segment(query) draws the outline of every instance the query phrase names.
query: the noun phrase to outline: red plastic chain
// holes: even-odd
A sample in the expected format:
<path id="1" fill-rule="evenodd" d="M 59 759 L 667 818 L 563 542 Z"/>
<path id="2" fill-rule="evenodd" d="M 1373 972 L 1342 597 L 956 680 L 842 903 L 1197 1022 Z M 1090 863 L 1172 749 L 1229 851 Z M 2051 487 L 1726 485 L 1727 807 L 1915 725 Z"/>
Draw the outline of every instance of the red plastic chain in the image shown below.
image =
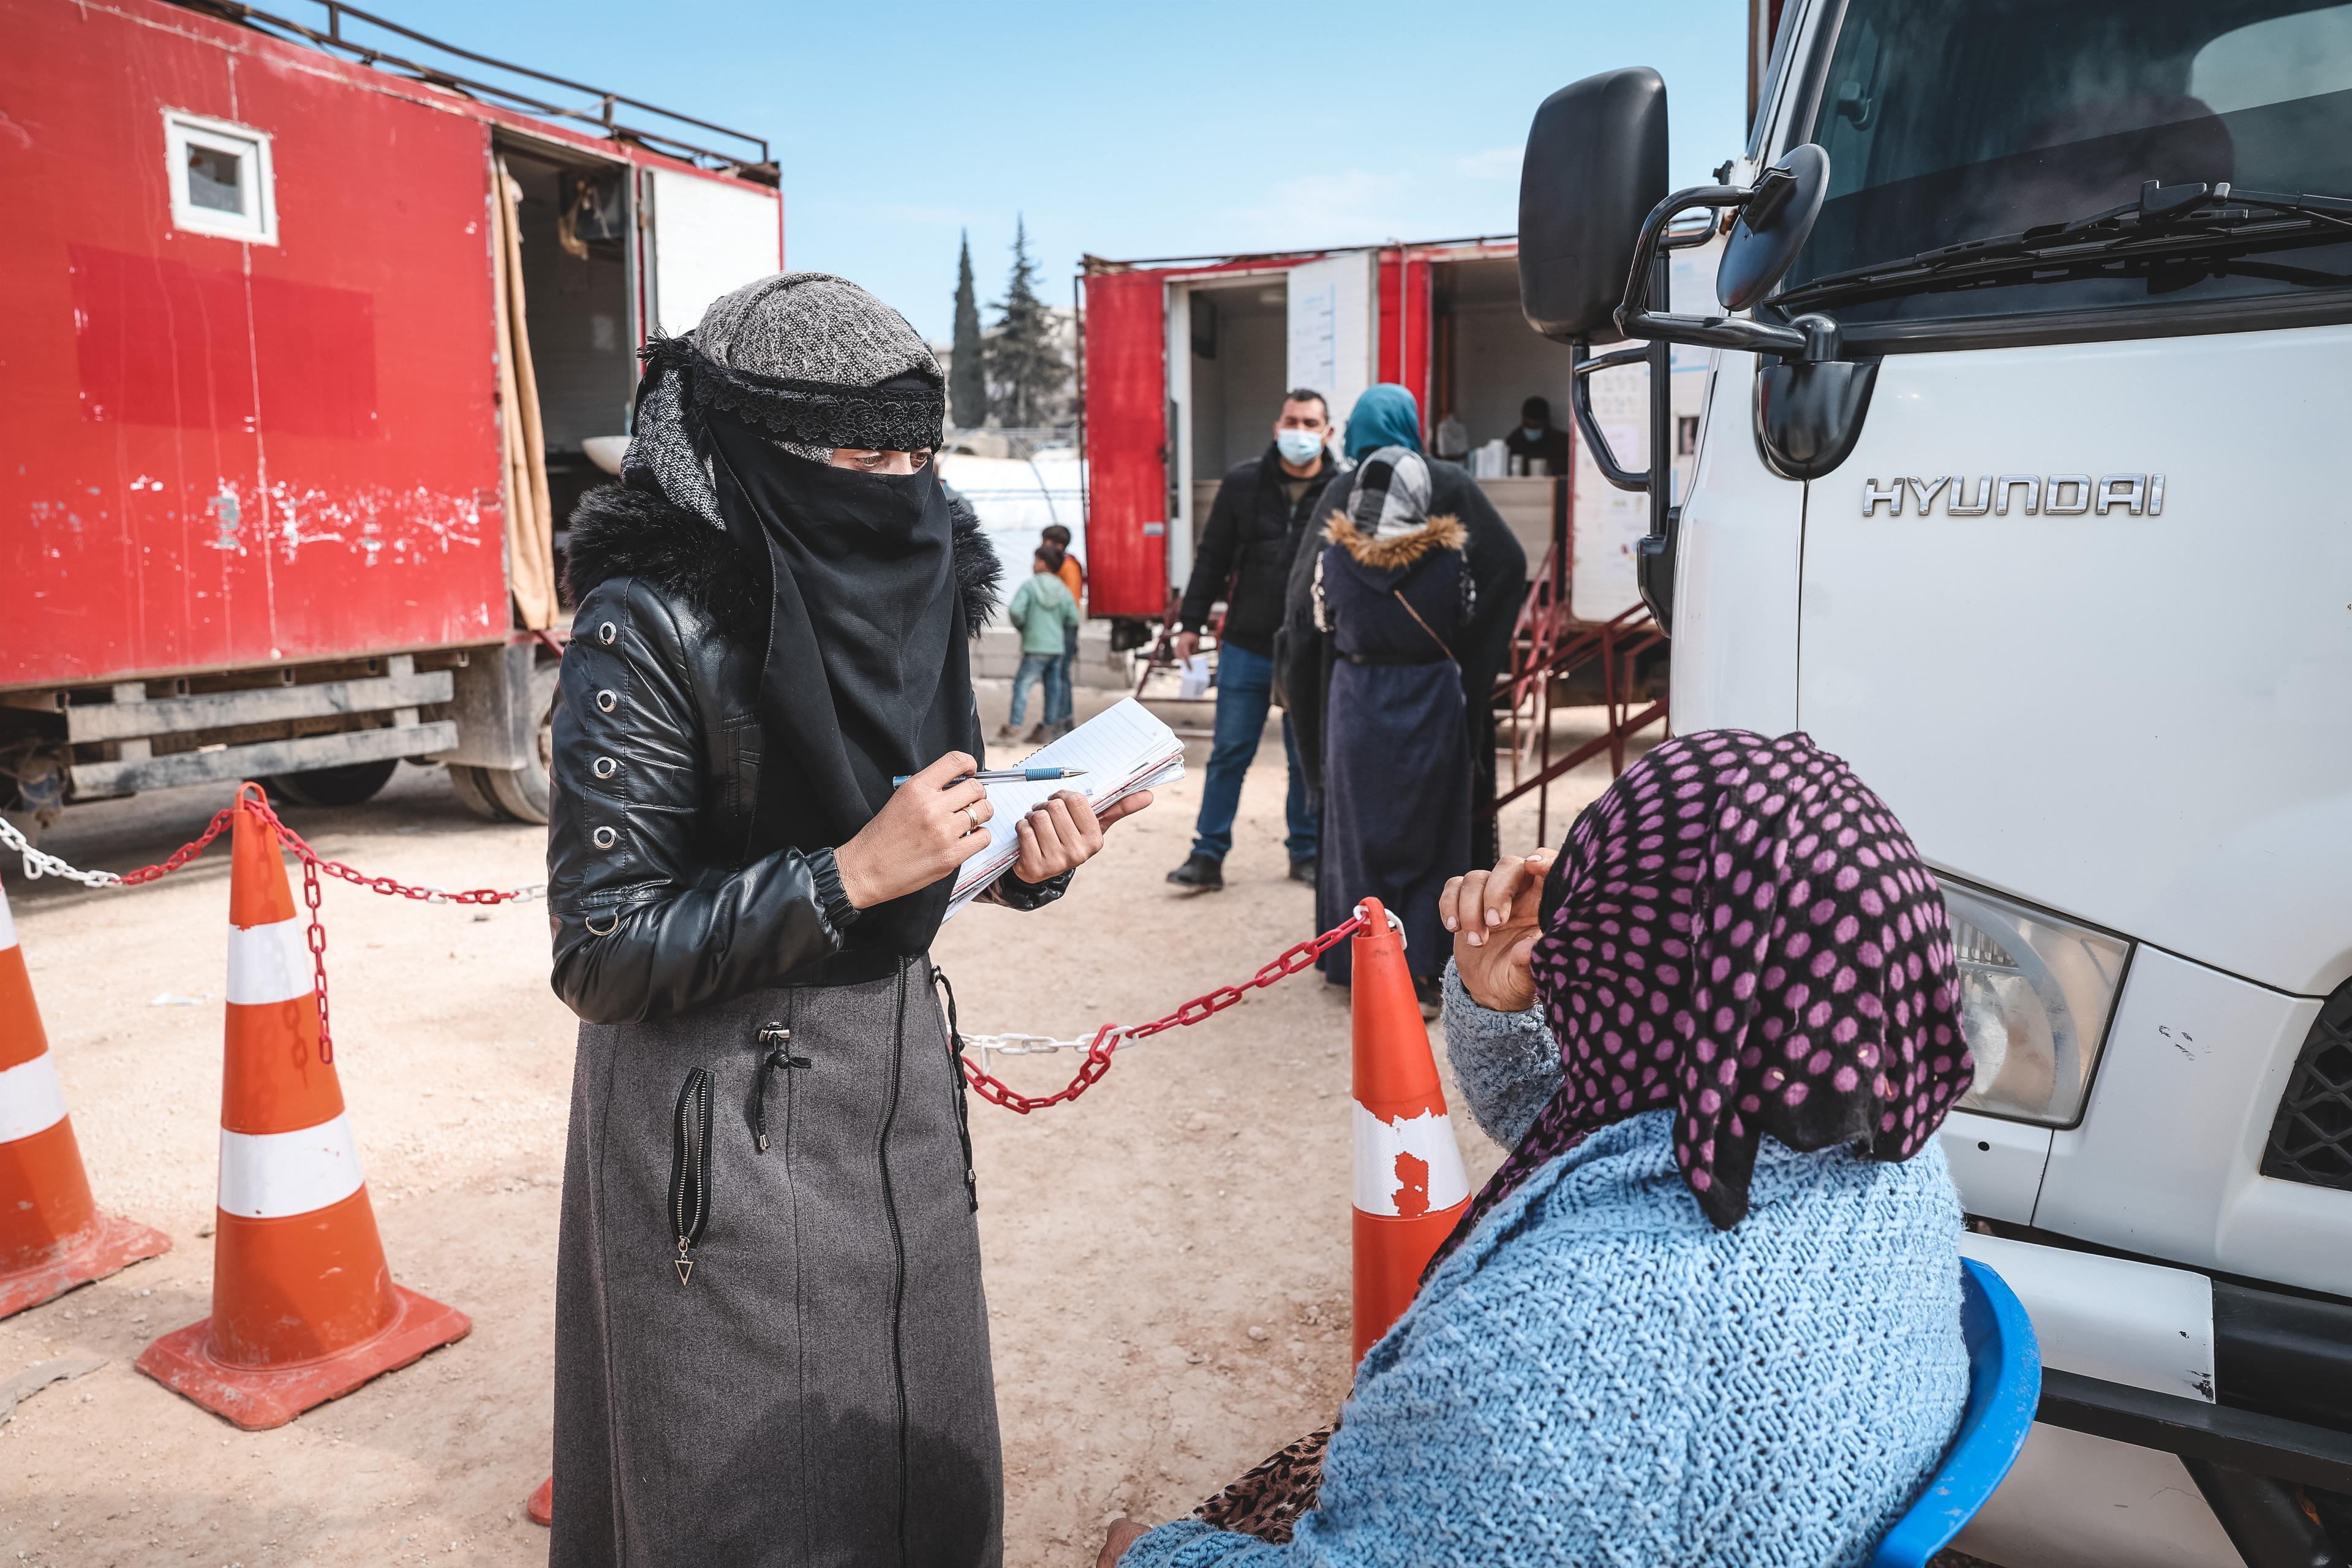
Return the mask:
<path id="1" fill-rule="evenodd" d="M 254 810 L 299 858 L 303 868 L 303 898 L 310 915 L 306 943 L 313 958 L 321 1062 L 332 1062 L 320 878 L 321 871 L 375 892 L 422 900 L 469 905 L 491 905 L 531 897 L 528 890 L 477 889 L 451 892 L 404 884 L 389 877 L 369 877 L 342 863 L 326 859 L 279 818 L 257 786 L 249 796 L 242 789 L 236 804 L 218 811 L 204 833 L 163 861 L 123 874 L 125 885 L 141 885 L 178 870 L 201 855 L 229 825 L 236 809 Z M 1361 917 L 1352 917 L 1339 926 L 1293 946 L 1262 966 L 1250 979 L 1192 998 L 1160 1018 L 1138 1026 L 1103 1025 L 1089 1045 L 1086 1059 L 1069 1083 L 1051 1096 L 1024 1096 L 965 1058 L 962 1069 L 971 1088 L 988 1101 L 1022 1114 L 1073 1100 L 1106 1074 L 1118 1044 L 1142 1040 L 1169 1029 L 1198 1024 L 1239 1003 L 1249 991 L 1266 987 L 1309 967 L 1324 952 L 1362 928 Z"/>
<path id="2" fill-rule="evenodd" d="M 125 886 L 135 886 L 153 881 L 165 875 L 181 870 L 192 860 L 201 856 L 211 844 L 230 824 L 235 806 L 220 809 L 199 837 L 184 845 L 163 862 L 142 867 L 123 874 L 121 879 Z"/>
<path id="3" fill-rule="evenodd" d="M 324 958 L 327 942 L 320 911 L 322 871 L 374 892 L 425 901 L 469 905 L 490 905 L 530 898 L 531 890 L 474 889 L 454 892 L 404 884 L 389 877 L 369 877 L 344 864 L 324 858 L 277 815 L 257 785 L 242 785 L 236 803 L 217 812 L 202 835 L 184 845 L 165 860 L 124 873 L 120 880 L 128 887 L 145 884 L 179 870 L 202 855 L 231 823 L 235 810 L 243 809 L 256 812 L 297 856 L 302 866 L 303 899 L 309 916 L 306 943 L 313 960 L 315 997 L 319 1021 L 320 1062 L 333 1062 L 327 977 Z"/>
<path id="4" fill-rule="evenodd" d="M 1143 1039 L 1169 1029 L 1198 1024 L 1241 1001 L 1248 991 L 1265 987 L 1311 966 L 1321 954 L 1361 928 L 1362 918 L 1354 916 L 1341 925 L 1292 947 L 1261 967 L 1252 978 L 1238 984 L 1228 984 L 1186 1002 L 1168 1015 L 1149 1023 L 1129 1027 L 1106 1024 L 1097 1031 L 1076 1076 L 1061 1090 L 1047 1096 L 1023 1095 L 966 1058 L 961 1058 L 964 1074 L 972 1089 L 991 1102 L 1021 1114 L 1073 1100 L 1106 1074 L 1117 1045 Z"/>
<path id="5" fill-rule="evenodd" d="M 302 859 L 304 900 L 310 916 L 305 940 L 314 963 L 314 991 L 319 1024 L 319 1054 L 321 1063 L 331 1064 L 334 1058 L 330 1023 L 328 984 L 324 958 L 327 941 L 320 915 L 320 888 L 318 876 L 318 861 L 315 856 L 305 855 Z"/>

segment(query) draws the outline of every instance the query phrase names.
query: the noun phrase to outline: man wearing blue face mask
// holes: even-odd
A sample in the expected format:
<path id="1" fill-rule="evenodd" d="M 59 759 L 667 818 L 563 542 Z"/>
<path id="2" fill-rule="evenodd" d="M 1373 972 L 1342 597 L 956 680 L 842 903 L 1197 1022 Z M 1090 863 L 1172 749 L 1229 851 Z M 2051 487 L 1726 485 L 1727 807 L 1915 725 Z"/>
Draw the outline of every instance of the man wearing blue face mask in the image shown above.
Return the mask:
<path id="1" fill-rule="evenodd" d="M 1328 405 L 1321 393 L 1301 387 L 1286 394 L 1269 448 L 1259 458 L 1235 466 L 1224 475 L 1201 539 L 1179 615 L 1178 654 L 1192 658 L 1213 602 L 1222 596 L 1228 605 L 1220 639 L 1214 735 L 1192 853 L 1166 879 L 1195 893 L 1221 889 L 1244 773 L 1255 758 L 1272 700 L 1275 636 L 1282 624 L 1290 563 L 1316 518 L 1318 501 L 1339 464 L 1325 446 L 1330 433 Z M 1317 879 L 1317 830 L 1291 721 L 1286 713 L 1283 729 L 1288 768 L 1286 821 L 1291 878 L 1312 885 Z"/>

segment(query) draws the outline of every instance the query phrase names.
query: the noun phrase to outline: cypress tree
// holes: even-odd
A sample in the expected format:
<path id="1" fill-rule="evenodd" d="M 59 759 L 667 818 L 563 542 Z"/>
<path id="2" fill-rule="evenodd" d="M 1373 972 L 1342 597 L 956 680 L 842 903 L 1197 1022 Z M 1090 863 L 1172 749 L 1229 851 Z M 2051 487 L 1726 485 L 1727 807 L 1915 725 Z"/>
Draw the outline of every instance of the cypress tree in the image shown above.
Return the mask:
<path id="1" fill-rule="evenodd" d="M 955 427 L 970 430 L 984 426 L 989 412 L 985 354 L 966 231 L 961 244 L 955 301 L 949 394 L 950 420 Z"/>
<path id="2" fill-rule="evenodd" d="M 1037 268 L 1027 249 L 1024 220 L 1017 217 L 1013 263 L 1004 299 L 995 306 L 1000 314 L 993 340 L 988 346 L 988 372 L 1001 418 L 1007 426 L 1024 428 L 1045 425 L 1067 385 L 1070 370 L 1054 341 L 1055 321 L 1036 289 Z"/>

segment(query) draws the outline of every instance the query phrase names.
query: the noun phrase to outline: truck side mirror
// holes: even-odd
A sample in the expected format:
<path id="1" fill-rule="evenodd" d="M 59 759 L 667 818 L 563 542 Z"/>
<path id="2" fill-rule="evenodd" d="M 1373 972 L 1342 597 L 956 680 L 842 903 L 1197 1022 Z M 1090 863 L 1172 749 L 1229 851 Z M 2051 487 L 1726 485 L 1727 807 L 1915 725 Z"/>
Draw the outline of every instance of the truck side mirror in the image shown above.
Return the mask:
<path id="1" fill-rule="evenodd" d="M 1817 219 L 1826 191 L 1830 161 L 1822 147 L 1809 142 L 1797 147 L 1766 173 L 1733 222 L 1717 272 L 1717 300 L 1727 311 L 1744 311 L 1762 300 L 1792 265 Z"/>
<path id="2" fill-rule="evenodd" d="M 1538 110 L 1528 139 L 1520 185 L 1518 266 L 1523 314 L 1536 331 L 1555 342 L 1610 342 L 1622 337 L 1615 323 L 1644 219 L 1668 193 L 1667 111 L 1664 84 L 1656 70 L 1632 67 L 1586 78 L 1550 95 Z"/>

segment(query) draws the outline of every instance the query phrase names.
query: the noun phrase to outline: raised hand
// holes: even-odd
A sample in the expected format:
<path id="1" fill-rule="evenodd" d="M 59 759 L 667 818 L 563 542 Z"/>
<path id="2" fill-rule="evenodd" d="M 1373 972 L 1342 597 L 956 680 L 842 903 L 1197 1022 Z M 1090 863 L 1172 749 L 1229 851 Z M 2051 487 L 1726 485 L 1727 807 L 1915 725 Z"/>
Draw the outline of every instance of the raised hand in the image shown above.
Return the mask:
<path id="1" fill-rule="evenodd" d="M 1505 857 L 1489 871 L 1477 871 L 1449 879 L 1441 894 L 1439 910 L 1446 928 L 1454 933 L 1454 959 L 1466 993 L 1481 1005 L 1496 1011 L 1523 1011 L 1536 1001 L 1530 965 L 1531 952 L 1540 932 L 1537 915 L 1542 884 L 1556 856 L 1556 850 L 1539 849 L 1526 858 Z"/>

